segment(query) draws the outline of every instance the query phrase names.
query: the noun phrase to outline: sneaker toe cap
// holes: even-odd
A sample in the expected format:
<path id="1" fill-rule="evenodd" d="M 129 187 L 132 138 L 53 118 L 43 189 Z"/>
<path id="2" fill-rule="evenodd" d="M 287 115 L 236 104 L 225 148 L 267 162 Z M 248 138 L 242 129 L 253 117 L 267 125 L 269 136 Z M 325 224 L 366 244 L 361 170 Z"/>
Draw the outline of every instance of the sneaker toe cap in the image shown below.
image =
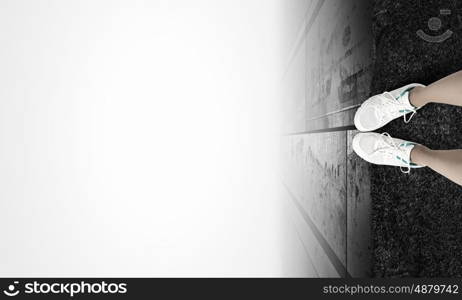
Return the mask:
<path id="1" fill-rule="evenodd" d="M 361 131 L 372 131 L 377 129 L 381 127 L 379 123 L 378 117 L 377 117 L 375 108 L 369 105 L 364 105 L 366 106 L 361 106 L 356 113 L 354 118 L 354 122 L 357 129 Z"/>
<path id="2" fill-rule="evenodd" d="M 353 145 L 353 150 L 360 156 L 364 158 L 366 158 L 374 152 L 378 134 L 374 133 L 359 133 L 354 137 L 352 145 Z"/>

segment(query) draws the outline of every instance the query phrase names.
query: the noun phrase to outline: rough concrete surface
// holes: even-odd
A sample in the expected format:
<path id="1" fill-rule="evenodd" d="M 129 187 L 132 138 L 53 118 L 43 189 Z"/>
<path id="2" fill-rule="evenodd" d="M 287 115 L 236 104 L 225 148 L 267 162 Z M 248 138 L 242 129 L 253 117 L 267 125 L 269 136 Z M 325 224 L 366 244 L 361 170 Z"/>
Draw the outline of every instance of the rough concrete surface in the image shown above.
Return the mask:
<path id="1" fill-rule="evenodd" d="M 402 174 L 398 168 L 377 166 L 371 166 L 372 226 L 374 251 L 373 260 L 373 275 L 377 277 L 462 277 L 462 188 L 427 168 L 412 171 L 410 175 Z M 375 94 L 413 82 L 428 84 L 462 68 L 462 2 L 454 1 L 409 1 L 384 0 L 375 2 L 373 29 L 375 45 L 375 64 L 370 94 Z M 453 149 L 462 147 L 462 108 L 432 104 L 423 108 L 407 126 L 401 119 L 392 122 L 377 132 L 387 132 L 396 137 L 424 144 L 434 149 Z M 438 36 L 448 30 L 453 32 L 450 38 L 440 43 L 433 43 L 424 40 L 415 33 L 421 28 L 429 35 Z M 428 21 L 432 17 L 440 18 L 442 27 L 438 30 L 430 30 Z"/>
<path id="2" fill-rule="evenodd" d="M 368 95 L 372 76 L 372 2 L 368 0 L 288 0 L 288 24 L 287 39 L 293 44 L 288 54 L 288 65 L 284 76 L 283 131 L 285 135 L 281 140 L 283 163 L 282 179 L 288 191 L 290 202 L 288 213 L 298 235 L 291 234 L 293 255 L 301 255 L 296 261 L 306 265 L 302 268 L 294 268 L 294 272 L 306 276 L 329 277 L 367 277 L 371 275 L 370 185 L 368 165 L 354 154 L 349 146 L 354 132 L 350 132 L 354 110 Z M 308 260 L 299 253 L 305 249 Z"/>

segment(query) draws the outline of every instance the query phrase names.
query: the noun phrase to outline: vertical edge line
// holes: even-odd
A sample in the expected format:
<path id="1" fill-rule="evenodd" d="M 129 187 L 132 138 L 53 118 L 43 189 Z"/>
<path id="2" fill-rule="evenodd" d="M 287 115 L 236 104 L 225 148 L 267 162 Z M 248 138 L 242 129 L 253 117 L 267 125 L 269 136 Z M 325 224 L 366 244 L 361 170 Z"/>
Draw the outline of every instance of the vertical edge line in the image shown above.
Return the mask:
<path id="1" fill-rule="evenodd" d="M 349 238 L 348 231 L 348 143 L 349 131 L 345 131 L 345 141 L 346 139 L 345 146 L 345 265 L 347 273 L 348 273 L 349 269 L 348 260 L 348 236 Z"/>

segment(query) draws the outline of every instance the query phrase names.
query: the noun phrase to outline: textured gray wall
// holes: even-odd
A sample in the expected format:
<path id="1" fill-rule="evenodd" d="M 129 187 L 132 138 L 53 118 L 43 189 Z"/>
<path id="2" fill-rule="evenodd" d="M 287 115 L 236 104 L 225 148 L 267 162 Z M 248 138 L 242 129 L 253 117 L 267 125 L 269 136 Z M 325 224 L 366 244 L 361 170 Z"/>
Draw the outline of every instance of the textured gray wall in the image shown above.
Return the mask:
<path id="1" fill-rule="evenodd" d="M 356 107 L 368 97 L 371 78 L 372 52 L 372 14 L 370 1 L 346 0 L 288 1 L 286 8 L 286 40 L 291 46 L 286 50 L 287 63 L 284 75 L 283 126 L 282 154 L 285 160 L 283 175 L 290 200 L 294 206 L 289 214 L 295 219 L 294 230 L 299 232 L 299 243 L 303 244 L 306 253 L 299 254 L 300 263 L 307 257 L 311 264 L 306 264 L 303 275 L 325 277 L 368 276 L 370 265 L 370 187 L 368 167 L 354 155 L 349 143 L 355 133 L 352 120 Z M 297 244 L 295 238 L 292 243 Z"/>

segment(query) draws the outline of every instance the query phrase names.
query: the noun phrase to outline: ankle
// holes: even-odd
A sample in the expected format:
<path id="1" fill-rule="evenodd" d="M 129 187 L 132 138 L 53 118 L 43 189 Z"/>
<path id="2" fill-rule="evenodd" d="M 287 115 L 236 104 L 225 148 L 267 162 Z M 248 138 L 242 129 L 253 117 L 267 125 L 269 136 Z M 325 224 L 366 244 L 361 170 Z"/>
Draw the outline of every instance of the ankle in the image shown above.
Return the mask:
<path id="1" fill-rule="evenodd" d="M 424 93 L 425 87 L 418 86 L 409 91 L 409 100 L 410 104 L 417 108 L 423 107 L 425 105 L 429 103 L 429 101 L 425 99 Z"/>
<path id="2" fill-rule="evenodd" d="M 422 145 L 415 145 L 413 149 L 411 150 L 410 157 L 411 162 L 421 166 L 428 166 L 430 161 L 431 155 L 432 150 Z"/>

